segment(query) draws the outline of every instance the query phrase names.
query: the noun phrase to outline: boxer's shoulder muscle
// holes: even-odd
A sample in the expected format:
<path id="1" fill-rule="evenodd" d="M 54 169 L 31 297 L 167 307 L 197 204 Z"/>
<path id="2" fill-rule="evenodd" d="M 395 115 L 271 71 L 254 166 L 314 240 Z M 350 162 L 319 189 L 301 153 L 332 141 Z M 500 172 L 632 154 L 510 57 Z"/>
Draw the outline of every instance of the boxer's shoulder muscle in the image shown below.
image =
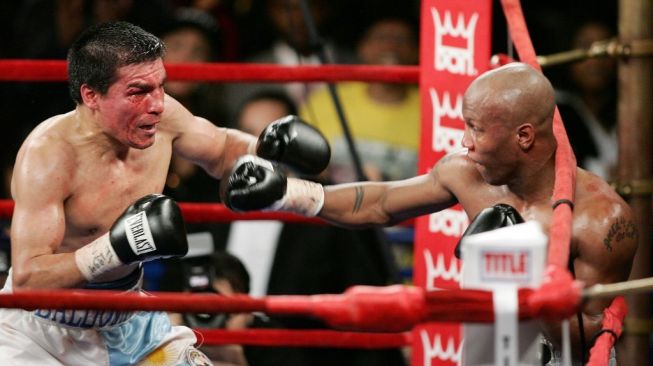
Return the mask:
<path id="1" fill-rule="evenodd" d="M 632 213 L 630 208 L 626 202 L 621 198 L 609 184 L 597 176 L 581 169 L 578 169 L 576 184 L 574 212 L 576 216 L 587 217 L 593 221 L 599 222 L 619 218 L 632 219 Z"/>
<path id="2" fill-rule="evenodd" d="M 166 94 L 164 101 L 165 105 L 161 120 L 160 130 L 165 132 L 171 134 L 173 139 L 183 132 L 185 130 L 195 117 L 189 110 L 173 97 Z"/>
<path id="3" fill-rule="evenodd" d="M 444 187 L 454 194 L 459 199 L 479 184 L 483 182 L 473 162 L 468 158 L 466 149 L 462 149 L 446 155 L 437 162 L 431 173 L 436 180 Z"/>
<path id="4" fill-rule="evenodd" d="M 598 177 L 586 171 L 579 170 L 577 176 L 576 198 L 574 212 L 574 239 L 579 256 L 591 262 L 607 259 L 614 263 L 623 263 L 623 272 L 615 274 L 615 280 L 625 280 L 628 275 L 629 267 L 636 250 L 639 232 L 632 210 L 629 206 L 608 184 Z"/>
<path id="5" fill-rule="evenodd" d="M 41 183 L 53 188 L 60 188 L 64 194 L 69 190 L 74 170 L 76 158 L 76 152 L 69 140 L 66 124 L 69 118 L 69 114 L 53 117 L 43 122 L 33 130 L 23 143 L 17 155 L 12 185 L 12 193 L 16 195 L 19 189 Z"/>

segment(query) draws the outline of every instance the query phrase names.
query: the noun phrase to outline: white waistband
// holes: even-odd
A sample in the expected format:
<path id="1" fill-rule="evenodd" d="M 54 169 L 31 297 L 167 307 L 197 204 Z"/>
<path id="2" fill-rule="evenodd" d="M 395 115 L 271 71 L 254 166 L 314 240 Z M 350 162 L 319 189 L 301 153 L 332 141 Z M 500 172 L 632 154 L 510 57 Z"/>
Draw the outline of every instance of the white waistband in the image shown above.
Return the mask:
<path id="1" fill-rule="evenodd" d="M 123 311 L 107 310 L 65 310 L 43 309 L 39 309 L 30 312 L 37 320 L 44 321 L 48 323 L 69 327 L 87 329 L 92 328 L 99 329 L 110 328 L 126 322 L 132 318 L 136 313 L 131 311 L 127 312 Z M 8 274 L 7 279 L 3 288 L 0 292 L 5 293 L 12 293 L 12 272 L 10 267 Z M 139 291 L 141 286 L 142 281 L 139 281 L 130 291 Z"/>
<path id="2" fill-rule="evenodd" d="M 109 310 L 58 310 L 39 309 L 30 313 L 39 320 L 68 327 L 88 329 L 92 328 L 97 329 L 102 329 L 111 328 L 126 322 L 130 320 L 137 312 L 129 312 Z"/>

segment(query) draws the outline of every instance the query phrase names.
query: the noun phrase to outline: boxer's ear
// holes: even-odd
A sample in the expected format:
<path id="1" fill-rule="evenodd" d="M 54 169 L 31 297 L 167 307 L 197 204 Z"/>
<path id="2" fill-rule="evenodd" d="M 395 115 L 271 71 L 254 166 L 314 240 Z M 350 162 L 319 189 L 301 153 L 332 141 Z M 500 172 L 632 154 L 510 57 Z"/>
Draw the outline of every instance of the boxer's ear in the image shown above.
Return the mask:
<path id="1" fill-rule="evenodd" d="M 97 99 L 99 95 L 95 90 L 86 84 L 82 84 L 80 87 L 80 93 L 82 100 L 83 104 L 84 104 L 90 108 L 93 109 L 97 106 Z"/>
<path id="2" fill-rule="evenodd" d="M 518 143 L 521 149 L 525 151 L 529 150 L 533 145 L 534 140 L 535 136 L 535 130 L 532 124 L 529 123 L 525 123 L 517 127 L 517 133 Z"/>

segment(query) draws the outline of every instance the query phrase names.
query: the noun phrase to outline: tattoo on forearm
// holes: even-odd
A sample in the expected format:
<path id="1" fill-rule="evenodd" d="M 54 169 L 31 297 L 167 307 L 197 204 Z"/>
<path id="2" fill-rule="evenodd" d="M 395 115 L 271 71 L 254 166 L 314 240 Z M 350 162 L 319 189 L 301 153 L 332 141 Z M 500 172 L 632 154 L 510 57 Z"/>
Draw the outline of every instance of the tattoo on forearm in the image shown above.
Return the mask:
<path id="1" fill-rule="evenodd" d="M 617 218 L 610 228 L 603 242 L 606 247 L 608 251 L 613 252 L 613 245 L 625 239 L 638 239 L 638 232 L 637 227 L 633 221 L 627 221 L 621 217 Z"/>
<path id="2" fill-rule="evenodd" d="M 359 186 L 355 186 L 355 195 L 356 195 L 352 213 L 357 213 L 360 209 L 363 201 L 364 195 L 364 191 L 363 187 Z"/>

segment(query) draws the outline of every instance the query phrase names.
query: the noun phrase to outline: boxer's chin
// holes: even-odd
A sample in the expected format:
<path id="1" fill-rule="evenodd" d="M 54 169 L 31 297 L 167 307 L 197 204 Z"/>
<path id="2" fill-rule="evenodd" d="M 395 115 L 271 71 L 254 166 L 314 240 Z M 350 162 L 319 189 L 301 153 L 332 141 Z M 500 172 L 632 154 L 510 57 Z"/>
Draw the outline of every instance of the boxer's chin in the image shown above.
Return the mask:
<path id="1" fill-rule="evenodd" d="M 129 146 L 133 148 L 142 150 L 150 147 L 154 144 L 156 137 L 155 135 L 151 135 L 151 136 L 132 139 L 130 139 L 129 144 Z"/>

